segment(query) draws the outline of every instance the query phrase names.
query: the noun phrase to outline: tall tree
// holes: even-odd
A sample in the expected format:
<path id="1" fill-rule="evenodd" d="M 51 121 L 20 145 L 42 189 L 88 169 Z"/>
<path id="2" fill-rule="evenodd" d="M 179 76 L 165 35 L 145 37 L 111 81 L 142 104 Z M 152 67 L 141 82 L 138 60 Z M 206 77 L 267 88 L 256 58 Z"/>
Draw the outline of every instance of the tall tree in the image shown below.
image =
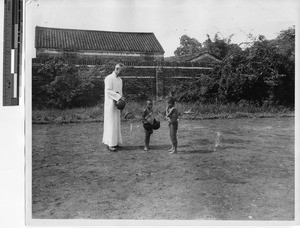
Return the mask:
<path id="1" fill-rule="evenodd" d="M 281 81 L 280 79 L 281 87 L 274 89 L 274 95 L 281 103 L 288 104 L 294 104 L 295 88 L 295 25 L 285 30 L 282 30 L 276 38 L 270 42 L 270 46 L 276 47 L 276 52 L 279 57 L 276 60 L 276 69 L 279 75 L 281 75 Z"/>
<path id="2" fill-rule="evenodd" d="M 231 39 L 233 35 L 231 35 L 227 38 L 223 38 L 223 39 L 219 37 L 218 33 L 216 33 L 213 40 L 212 40 L 208 34 L 207 33 L 207 38 L 203 43 L 203 50 L 205 50 L 209 52 L 219 58 L 222 59 L 229 53 L 231 49 L 235 48 L 235 49 L 240 47 L 236 44 L 231 44 Z"/>
<path id="3" fill-rule="evenodd" d="M 247 48 L 243 52 L 233 48 L 222 62 L 221 67 L 214 75 L 221 75 L 219 92 L 223 93 L 227 98 L 228 100 L 245 99 L 259 102 L 261 104 L 265 102 L 272 105 L 281 104 L 294 106 L 294 81 L 295 75 L 294 71 L 295 67 L 295 61 L 294 56 L 295 50 L 294 29 L 290 28 L 287 30 L 282 31 L 277 38 L 273 40 L 267 40 L 262 34 Z"/>
<path id="4" fill-rule="evenodd" d="M 190 38 L 190 37 L 186 35 L 182 35 L 180 38 L 180 47 L 177 48 L 174 53 L 176 57 L 177 56 L 191 55 L 199 53 L 202 47 L 201 43 L 196 39 L 194 38 Z"/>

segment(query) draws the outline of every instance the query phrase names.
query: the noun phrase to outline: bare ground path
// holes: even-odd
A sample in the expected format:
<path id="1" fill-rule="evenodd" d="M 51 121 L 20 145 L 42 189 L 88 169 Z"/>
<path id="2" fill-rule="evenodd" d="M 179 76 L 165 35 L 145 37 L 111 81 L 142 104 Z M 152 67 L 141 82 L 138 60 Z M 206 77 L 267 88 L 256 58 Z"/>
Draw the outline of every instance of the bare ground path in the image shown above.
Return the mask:
<path id="1" fill-rule="evenodd" d="M 124 148 L 117 153 L 110 153 L 101 143 L 102 123 L 47 125 L 33 125 L 32 188 L 33 218 L 62 219 L 79 218 L 108 219 L 135 219 L 242 220 L 294 220 L 294 118 L 264 118 L 262 119 L 229 119 L 192 121 L 184 120 L 179 123 L 178 141 L 180 154 L 170 155 L 165 151 L 170 148 L 167 123 L 163 123 L 160 129 L 154 133 L 151 139 L 152 150 L 143 152 L 143 131 L 139 122 L 126 122 L 121 125 L 124 138 Z M 213 151 L 217 131 L 222 131 L 221 146 L 218 150 Z"/>

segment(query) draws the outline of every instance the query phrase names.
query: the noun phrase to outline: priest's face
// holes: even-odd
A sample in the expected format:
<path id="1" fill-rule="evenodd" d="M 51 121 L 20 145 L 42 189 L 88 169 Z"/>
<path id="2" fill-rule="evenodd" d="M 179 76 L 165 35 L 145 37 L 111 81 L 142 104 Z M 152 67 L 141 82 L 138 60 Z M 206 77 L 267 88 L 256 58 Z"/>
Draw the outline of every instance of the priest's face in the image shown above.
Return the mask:
<path id="1" fill-rule="evenodd" d="M 115 70 L 116 75 L 119 76 L 121 73 L 123 69 L 121 68 L 123 67 L 117 66 Z"/>

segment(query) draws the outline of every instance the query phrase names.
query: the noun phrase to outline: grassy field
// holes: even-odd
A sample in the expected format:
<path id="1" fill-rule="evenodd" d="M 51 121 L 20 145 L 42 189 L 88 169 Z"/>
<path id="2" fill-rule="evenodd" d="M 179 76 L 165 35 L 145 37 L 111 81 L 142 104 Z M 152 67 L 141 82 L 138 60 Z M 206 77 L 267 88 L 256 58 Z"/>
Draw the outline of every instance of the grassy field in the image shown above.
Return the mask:
<path id="1" fill-rule="evenodd" d="M 160 129 L 154 132 L 150 142 L 151 151 L 143 152 L 143 140 L 144 134 L 140 123 L 133 119 L 122 123 L 122 129 L 124 140 L 124 148 L 116 153 L 109 152 L 101 142 L 103 123 L 90 123 L 33 125 L 32 176 L 32 208 L 33 218 L 52 219 L 133 219 L 234 220 L 293 220 L 295 216 L 294 209 L 294 189 L 295 185 L 294 174 L 294 118 L 285 117 L 283 118 L 265 118 L 180 120 L 178 133 L 179 153 L 175 155 L 169 155 L 166 151 L 170 146 L 167 123 L 163 121 Z M 221 132 L 221 145 L 216 151 L 214 148 L 217 132 Z"/>

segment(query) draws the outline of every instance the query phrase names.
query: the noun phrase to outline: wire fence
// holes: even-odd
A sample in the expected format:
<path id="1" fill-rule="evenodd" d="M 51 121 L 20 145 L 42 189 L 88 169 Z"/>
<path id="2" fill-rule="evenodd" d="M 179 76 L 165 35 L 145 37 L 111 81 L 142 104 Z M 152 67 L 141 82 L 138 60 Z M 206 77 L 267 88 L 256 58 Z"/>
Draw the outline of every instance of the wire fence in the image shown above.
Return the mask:
<path id="1" fill-rule="evenodd" d="M 205 75 L 209 75 L 213 67 L 206 64 L 188 62 L 140 61 L 122 61 L 126 66 L 126 70 L 122 73 L 124 93 L 132 99 L 139 100 L 143 100 L 148 97 L 163 96 L 168 94 L 185 84 L 196 83 L 198 79 L 199 79 Z M 87 93 L 91 97 L 90 100 L 100 100 L 104 92 L 104 79 L 110 71 L 106 71 L 103 74 L 103 66 L 107 64 L 107 61 L 88 59 L 71 59 L 66 62 L 66 64 L 70 63 L 78 69 L 78 73 L 80 77 L 86 79 L 88 82 L 93 84 L 92 90 Z M 39 69 L 43 68 L 47 60 L 39 58 L 34 58 L 32 61 L 33 70 L 36 88 L 32 88 L 35 92 L 43 88 L 40 86 L 48 83 L 44 80 L 49 80 L 48 75 L 38 75 Z M 156 77 L 159 72 L 160 77 Z M 188 87 L 185 91 L 189 91 Z M 89 78 L 93 81 L 88 80 Z"/>
<path id="2" fill-rule="evenodd" d="M 194 68 L 200 67 L 207 68 L 211 68 L 215 65 L 213 63 L 197 62 L 187 62 L 167 61 L 139 61 L 123 60 L 121 61 L 125 66 L 130 67 L 146 67 L 150 68 L 155 67 L 187 67 L 191 68 L 196 67 Z M 75 59 L 68 59 L 68 63 L 75 65 L 81 65 L 86 66 L 93 65 L 91 66 L 103 65 L 107 63 L 107 61 L 106 60 L 96 59 L 79 59 L 73 58 Z M 41 58 L 35 58 L 31 60 L 33 64 L 43 64 L 48 60 Z"/>

